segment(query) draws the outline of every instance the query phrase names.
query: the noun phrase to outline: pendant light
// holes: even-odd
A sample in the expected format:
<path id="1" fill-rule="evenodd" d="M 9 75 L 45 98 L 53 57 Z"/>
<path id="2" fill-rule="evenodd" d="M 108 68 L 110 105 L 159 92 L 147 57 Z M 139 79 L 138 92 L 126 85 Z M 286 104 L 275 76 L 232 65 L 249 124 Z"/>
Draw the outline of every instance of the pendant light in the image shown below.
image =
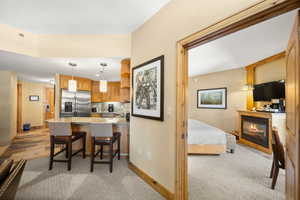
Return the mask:
<path id="1" fill-rule="evenodd" d="M 107 91 L 107 80 L 105 80 L 103 76 L 105 68 L 107 65 L 106 63 L 100 63 L 100 64 L 102 68 L 100 71 L 101 76 L 100 74 L 99 87 L 99 91 L 103 93 L 106 93 Z"/>
<path id="2" fill-rule="evenodd" d="M 78 81 L 74 80 L 74 68 L 78 66 L 77 65 L 76 63 L 72 63 L 70 62 L 69 64 L 72 68 L 72 79 L 68 81 L 68 91 L 73 92 L 77 92 L 77 82 Z"/>

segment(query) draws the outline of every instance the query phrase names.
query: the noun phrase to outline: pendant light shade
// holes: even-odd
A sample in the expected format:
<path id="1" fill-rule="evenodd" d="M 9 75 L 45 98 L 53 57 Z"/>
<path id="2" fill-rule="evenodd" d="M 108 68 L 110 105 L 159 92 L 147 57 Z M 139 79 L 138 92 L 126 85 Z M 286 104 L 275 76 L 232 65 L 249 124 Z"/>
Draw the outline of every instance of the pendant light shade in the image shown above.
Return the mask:
<path id="1" fill-rule="evenodd" d="M 68 83 L 68 91 L 72 92 L 76 92 L 77 90 L 77 81 L 75 80 L 69 80 Z"/>
<path id="2" fill-rule="evenodd" d="M 104 92 L 102 93 L 107 92 L 107 80 L 100 80 L 99 83 L 99 88 L 100 92 Z"/>
<path id="3" fill-rule="evenodd" d="M 77 82 L 78 81 L 74 80 L 74 75 L 73 77 L 74 73 L 74 69 L 78 66 L 77 65 L 76 63 L 69 62 L 69 65 L 72 69 L 72 80 L 68 80 L 68 91 L 73 92 L 77 92 Z"/>

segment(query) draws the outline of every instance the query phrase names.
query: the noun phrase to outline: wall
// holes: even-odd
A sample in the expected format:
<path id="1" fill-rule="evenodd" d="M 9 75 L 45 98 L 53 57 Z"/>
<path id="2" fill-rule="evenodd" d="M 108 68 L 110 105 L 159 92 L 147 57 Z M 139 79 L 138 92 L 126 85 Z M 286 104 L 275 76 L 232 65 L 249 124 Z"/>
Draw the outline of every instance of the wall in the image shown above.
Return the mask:
<path id="1" fill-rule="evenodd" d="M 236 69 L 213 73 L 191 77 L 189 79 L 189 85 L 188 104 L 189 110 L 188 114 L 189 118 L 199 120 L 228 132 L 236 129 L 237 125 L 237 110 L 246 110 L 247 91 L 242 91 L 243 87 L 246 83 L 246 71 L 243 67 L 238 69 Z M 197 109 L 197 89 L 221 88 L 222 87 L 227 87 L 227 109 Z"/>
<path id="2" fill-rule="evenodd" d="M 164 7 L 155 15 L 132 34 L 132 67 L 161 55 L 165 55 L 165 95 L 165 119 L 163 122 L 133 117 L 130 122 L 130 161 L 135 165 L 153 178 L 172 192 L 174 192 L 175 184 L 175 152 L 176 94 L 176 42 L 191 34 L 211 25 L 258 2 L 257 0 L 233 0 L 221 1 L 213 0 L 209 1 L 189 0 L 173 0 Z"/>
<path id="3" fill-rule="evenodd" d="M 130 57 L 131 51 L 131 34 L 111 35 L 39 35 L 27 32 L 4 24 L 0 24 L 0 50 L 12 52 L 37 57 Z M 20 37 L 18 33 L 23 33 L 25 37 Z"/>
<path id="4" fill-rule="evenodd" d="M 10 142 L 12 138 L 14 138 L 17 132 L 17 123 L 16 125 L 17 117 L 17 80 L 16 75 L 14 72 L 6 71 L 0 71 L 0 139 L 0 146 L 8 145 Z"/>
<path id="5" fill-rule="evenodd" d="M 23 82 L 18 82 L 23 85 L 22 86 L 22 124 L 26 123 L 30 123 L 32 127 L 42 126 L 44 125 L 45 113 L 46 96 L 45 89 L 47 87 L 54 87 L 53 85 L 40 83 L 21 81 Z M 41 98 L 40 99 L 39 101 L 29 101 L 29 96 L 31 95 L 37 95 Z"/>
<path id="6" fill-rule="evenodd" d="M 261 65 L 255 68 L 255 84 L 265 83 L 268 82 L 281 80 L 286 79 L 286 69 L 285 58 L 281 58 L 271 62 Z"/>
<path id="7" fill-rule="evenodd" d="M 281 58 L 271 62 L 261 65 L 255 68 L 255 77 L 254 79 L 256 84 L 264 83 L 273 81 L 284 80 L 286 79 L 286 67 L 285 58 Z M 259 101 L 261 102 L 254 102 L 254 104 L 256 108 L 260 108 L 267 104 L 270 104 L 270 102 L 263 102 Z"/>

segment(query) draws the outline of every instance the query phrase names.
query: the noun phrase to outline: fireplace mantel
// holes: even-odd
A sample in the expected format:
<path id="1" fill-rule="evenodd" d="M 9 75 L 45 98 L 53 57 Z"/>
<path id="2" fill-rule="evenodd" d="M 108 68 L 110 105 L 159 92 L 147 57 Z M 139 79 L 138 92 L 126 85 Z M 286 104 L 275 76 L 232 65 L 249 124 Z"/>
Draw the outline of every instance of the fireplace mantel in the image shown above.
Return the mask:
<path id="1" fill-rule="evenodd" d="M 273 153 L 272 152 L 272 128 L 275 127 L 279 130 L 280 138 L 283 144 L 284 142 L 285 144 L 285 139 L 286 131 L 285 127 L 286 115 L 285 113 L 277 113 L 259 112 L 253 111 L 239 110 L 238 113 L 238 119 L 237 128 L 239 135 L 240 140 L 238 141 L 240 142 L 251 147 L 269 154 Z M 251 119 L 253 119 L 253 123 L 255 126 L 255 119 L 266 119 L 261 121 L 265 121 L 267 120 L 268 127 L 266 128 L 267 127 L 261 124 L 257 126 L 265 127 L 265 132 L 268 131 L 268 134 L 250 134 L 251 137 L 256 138 L 260 138 L 262 141 L 261 137 L 256 137 L 258 136 L 265 135 L 266 137 L 264 141 L 268 140 L 268 145 L 267 147 L 261 144 L 260 145 L 258 141 L 253 141 L 253 139 L 249 138 L 249 131 L 248 130 L 248 134 L 245 128 L 243 133 L 242 127 L 245 123 L 249 125 L 249 119 L 251 122 Z M 256 130 L 252 132 L 253 128 L 247 128 L 251 130 L 250 133 L 255 133 Z M 247 122 L 242 123 L 243 117 L 244 116 L 245 116 L 243 120 Z M 253 125 L 250 122 L 251 126 Z M 248 116 L 248 121 L 247 119 Z"/>

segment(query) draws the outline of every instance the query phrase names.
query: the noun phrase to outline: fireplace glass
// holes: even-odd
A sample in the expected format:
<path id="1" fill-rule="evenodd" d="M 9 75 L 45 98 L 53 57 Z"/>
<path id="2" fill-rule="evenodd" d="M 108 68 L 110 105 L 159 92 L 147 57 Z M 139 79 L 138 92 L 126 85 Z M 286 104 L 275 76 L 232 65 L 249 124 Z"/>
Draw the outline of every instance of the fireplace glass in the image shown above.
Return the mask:
<path id="1" fill-rule="evenodd" d="M 265 118 L 261 118 L 246 116 L 242 116 L 241 126 L 242 128 L 242 133 L 241 137 L 251 142 L 262 146 L 266 148 L 269 148 L 269 124 L 268 126 L 269 120 Z"/>

